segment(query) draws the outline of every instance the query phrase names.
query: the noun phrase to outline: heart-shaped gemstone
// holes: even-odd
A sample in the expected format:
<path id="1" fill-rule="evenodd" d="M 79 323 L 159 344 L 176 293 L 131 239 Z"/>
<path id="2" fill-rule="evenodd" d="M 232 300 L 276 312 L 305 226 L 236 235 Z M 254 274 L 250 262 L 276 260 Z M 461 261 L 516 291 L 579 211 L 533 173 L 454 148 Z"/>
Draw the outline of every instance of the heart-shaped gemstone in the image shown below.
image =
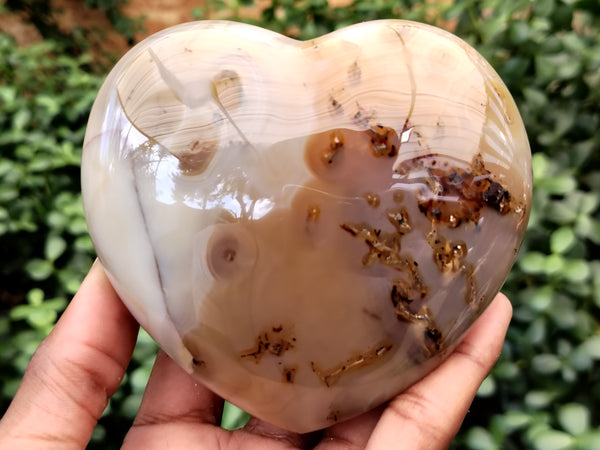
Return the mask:
<path id="1" fill-rule="evenodd" d="M 90 117 L 83 153 L 82 176 L 84 204 L 91 236 L 112 283 L 135 317 L 169 355 L 212 390 L 256 416 L 292 431 L 307 432 L 359 414 L 386 401 L 435 368 L 445 358 L 500 288 L 518 252 L 530 210 L 531 160 L 527 138 L 516 105 L 498 75 L 471 47 L 449 33 L 417 23 L 389 19 L 352 26 L 305 43 L 248 25 L 216 21 L 186 24 L 157 33 L 132 49 L 115 67 L 101 89 Z"/>

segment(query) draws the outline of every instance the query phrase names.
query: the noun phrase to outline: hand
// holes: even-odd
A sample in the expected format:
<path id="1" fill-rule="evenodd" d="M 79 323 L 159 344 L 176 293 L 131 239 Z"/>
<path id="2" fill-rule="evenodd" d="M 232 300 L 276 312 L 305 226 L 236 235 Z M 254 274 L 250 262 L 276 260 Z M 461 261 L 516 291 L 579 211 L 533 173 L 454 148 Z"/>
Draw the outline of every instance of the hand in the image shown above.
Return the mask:
<path id="1" fill-rule="evenodd" d="M 195 381 L 161 351 L 158 355 L 137 416 L 123 444 L 124 448 L 278 449 L 291 448 L 346 449 L 387 449 L 391 448 L 422 449 L 446 448 L 458 430 L 477 390 L 499 355 L 512 312 L 509 300 L 500 293 L 471 329 L 452 355 L 437 369 L 382 407 L 317 433 L 301 435 L 285 431 L 254 418 L 242 429 L 231 432 L 218 427 L 223 400 Z M 34 354 L 13 402 L 0 422 L 0 448 L 84 449 L 93 430 L 109 399 L 122 380 L 136 340 L 138 325 L 122 304 L 109 282 L 100 263 L 96 262 L 78 292 L 53 330 Z"/>

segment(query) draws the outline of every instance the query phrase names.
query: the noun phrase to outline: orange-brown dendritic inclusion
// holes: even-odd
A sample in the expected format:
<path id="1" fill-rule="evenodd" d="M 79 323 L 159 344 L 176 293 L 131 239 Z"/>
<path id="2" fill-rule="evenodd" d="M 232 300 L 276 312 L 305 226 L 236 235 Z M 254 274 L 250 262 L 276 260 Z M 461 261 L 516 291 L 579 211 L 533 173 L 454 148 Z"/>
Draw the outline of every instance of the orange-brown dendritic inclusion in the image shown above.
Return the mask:
<path id="1" fill-rule="evenodd" d="M 293 350 L 296 338 L 288 334 L 288 327 L 281 325 L 274 326 L 269 330 L 264 332 L 257 336 L 254 346 L 241 353 L 241 359 L 250 359 L 258 364 L 265 355 L 272 355 L 276 357 L 282 356 L 289 350 Z M 285 383 L 293 383 L 297 368 L 295 366 L 285 365 L 279 362 L 281 366 L 282 380 Z"/>
<path id="2" fill-rule="evenodd" d="M 299 192 L 291 204 L 290 219 L 280 216 L 264 217 L 253 222 L 254 229 L 270 229 L 272 224 L 291 224 L 294 239 L 317 238 L 322 234 L 337 236 L 336 241 L 327 243 L 327 251 L 346 252 L 341 247 L 355 248 L 339 261 L 346 268 L 348 255 L 357 255 L 352 267 L 385 272 L 376 282 L 387 286 L 376 312 L 366 307 L 362 310 L 368 320 L 381 322 L 381 336 L 374 336 L 371 342 L 346 354 L 336 355 L 336 359 L 313 357 L 298 334 L 294 332 L 293 317 L 265 325 L 239 350 L 236 357 L 249 368 L 255 365 L 260 374 L 278 372 L 282 384 L 314 383 L 328 389 L 337 385 L 349 375 L 372 369 L 392 359 L 401 339 L 414 340 L 404 352 L 410 360 L 408 364 L 416 365 L 442 353 L 456 341 L 456 334 L 449 336 L 448 318 L 442 326 L 426 302 L 440 284 L 438 278 L 449 277 L 464 282 L 464 306 L 475 317 L 485 307 L 484 294 L 478 291 L 474 264 L 469 258 L 469 244 L 461 239 L 479 228 L 484 214 L 515 215 L 515 224 L 522 220 L 525 210 L 498 177 L 485 167 L 483 155 L 477 154 L 469 162 L 433 153 L 397 162 L 402 150 L 399 134 L 391 128 L 381 125 L 368 126 L 364 131 L 336 129 L 310 136 L 305 147 L 305 161 L 314 177 Z M 426 249 L 415 256 L 405 248 L 405 241 L 410 235 L 422 237 L 418 245 Z M 333 421 L 341 420 L 343 414 L 332 406 L 328 418 Z M 398 333 L 388 330 L 390 322 L 399 329 Z M 401 180 L 401 187 L 394 188 L 395 180 Z M 203 365 L 197 365 L 197 371 L 208 370 Z M 259 370 L 264 365 L 271 366 L 269 370 Z M 434 269 L 423 270 L 424 264 Z M 320 295 L 317 286 L 314 295 Z M 195 347 L 188 341 L 191 350 Z"/>
<path id="3" fill-rule="evenodd" d="M 328 182 L 339 186 L 341 179 L 354 177 L 353 183 L 361 183 L 361 174 L 373 169 L 367 161 L 375 158 L 389 167 L 388 173 L 367 174 L 366 190 L 361 197 L 372 209 L 381 209 L 391 227 L 385 231 L 365 221 L 340 221 L 337 225 L 340 231 L 364 243 L 364 254 L 360 263 L 366 267 L 381 265 L 397 271 L 398 277 L 389 283 L 389 313 L 395 315 L 398 322 L 413 324 L 422 336 L 422 355 L 415 355 L 415 362 L 435 356 L 446 347 L 445 337 L 432 312 L 426 305 L 415 308 L 414 304 L 421 304 L 430 292 L 430 284 L 419 268 L 419 262 L 402 250 L 403 236 L 412 231 L 413 221 L 403 203 L 407 196 L 414 193 L 419 212 L 431 226 L 424 241 L 431 249 L 429 254 L 441 274 L 462 274 L 465 284 L 465 304 L 476 313 L 484 306 L 478 296 L 473 264 L 468 260 L 468 245 L 465 241 L 446 238 L 442 230 L 470 226 L 477 227 L 484 209 L 488 207 L 501 215 L 512 214 L 522 215 L 524 208 L 513 199 L 509 190 L 499 182 L 485 166 L 482 156 L 477 153 L 470 162 L 463 162 L 442 155 L 428 154 L 402 162 L 394 171 L 400 175 L 418 172 L 425 173 L 419 177 L 421 186 L 408 193 L 399 191 L 392 195 L 393 205 L 384 206 L 378 192 L 382 186 L 369 186 L 368 178 L 384 178 L 390 174 L 400 148 L 400 137 L 396 131 L 383 125 L 373 125 L 362 131 L 335 129 L 310 137 L 306 147 L 306 161 L 310 168 L 324 184 L 317 184 L 315 188 L 324 189 Z M 374 346 L 340 358 L 339 362 L 327 365 L 316 361 L 305 361 L 315 375 L 325 387 L 332 387 L 346 374 L 354 372 L 383 360 L 395 346 L 392 340 L 385 340 Z M 260 364 L 264 355 L 278 357 L 295 348 L 296 340 L 282 334 L 281 325 L 277 325 L 257 336 L 254 344 L 240 354 L 240 358 Z M 306 209 L 307 233 L 310 223 L 318 222 L 323 206 L 312 202 Z M 283 367 L 281 376 L 285 382 L 293 382 L 296 368 Z"/>

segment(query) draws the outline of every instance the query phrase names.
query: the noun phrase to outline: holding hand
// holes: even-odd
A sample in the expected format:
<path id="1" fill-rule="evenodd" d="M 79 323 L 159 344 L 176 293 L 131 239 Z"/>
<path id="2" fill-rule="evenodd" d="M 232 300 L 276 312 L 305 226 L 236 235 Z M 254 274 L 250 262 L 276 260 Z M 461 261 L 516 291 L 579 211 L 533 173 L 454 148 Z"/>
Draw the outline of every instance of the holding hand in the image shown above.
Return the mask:
<path id="1" fill-rule="evenodd" d="M 383 406 L 350 420 L 308 435 L 291 433 L 254 418 L 241 430 L 228 431 L 218 427 L 224 401 L 197 382 L 161 351 L 158 355 L 137 416 L 123 444 L 124 448 L 272 449 L 297 448 L 338 449 L 441 449 L 447 447 L 458 430 L 479 386 L 499 356 L 512 311 L 511 303 L 500 293 L 471 329 L 452 355 L 434 371 Z M 100 263 L 96 261 L 81 287 L 52 332 L 41 344 L 31 361 L 16 396 L 0 423 L 0 449 L 82 449 L 86 447 L 99 418 L 123 378 L 136 341 L 138 325 L 129 313 L 110 284 Z"/>

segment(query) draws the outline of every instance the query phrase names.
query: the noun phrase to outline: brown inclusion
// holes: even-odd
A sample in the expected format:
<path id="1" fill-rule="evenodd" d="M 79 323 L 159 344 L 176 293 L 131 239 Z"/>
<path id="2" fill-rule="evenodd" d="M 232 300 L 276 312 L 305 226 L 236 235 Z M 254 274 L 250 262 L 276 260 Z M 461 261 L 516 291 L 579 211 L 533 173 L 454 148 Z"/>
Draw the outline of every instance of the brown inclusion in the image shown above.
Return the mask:
<path id="1" fill-rule="evenodd" d="M 392 305 L 394 305 L 396 316 L 398 320 L 411 323 L 423 327 L 423 343 L 425 347 L 426 356 L 429 357 L 434 355 L 440 351 L 443 347 L 444 343 L 443 335 L 436 323 L 433 314 L 427 306 L 423 306 L 419 311 L 415 313 L 411 311 L 410 306 L 413 301 L 410 289 L 405 283 L 395 283 L 392 289 L 391 296 Z"/>
<path id="2" fill-rule="evenodd" d="M 321 369 L 315 362 L 311 361 L 310 366 L 313 371 L 327 387 L 331 387 L 338 382 L 341 376 L 349 372 L 354 371 L 377 361 L 384 357 L 392 348 L 393 344 L 389 342 L 383 342 L 365 352 L 362 352 L 357 355 L 352 357 L 330 369 Z"/>
<path id="3" fill-rule="evenodd" d="M 371 150 L 376 157 L 385 156 L 392 157 L 397 155 L 400 144 L 400 138 L 393 128 L 378 124 L 373 126 L 369 127 L 368 132 L 370 138 Z"/>
<path id="4" fill-rule="evenodd" d="M 295 367 L 285 367 L 284 366 L 282 376 L 283 374 L 283 382 L 289 384 L 293 384 L 297 370 L 297 368 Z"/>
<path id="5" fill-rule="evenodd" d="M 433 261 L 441 272 L 463 272 L 466 278 L 465 282 L 466 284 L 465 300 L 467 304 L 474 306 L 476 302 L 477 291 L 473 264 L 467 261 L 468 248 L 465 242 L 461 240 L 449 241 L 434 228 L 427 234 L 427 241 L 433 251 Z"/>
<path id="6" fill-rule="evenodd" d="M 499 183 L 493 180 L 491 172 L 485 168 L 481 154 L 477 154 L 466 168 L 459 163 L 446 155 L 431 154 L 403 162 L 399 168 L 399 172 L 404 173 L 425 169 L 428 173 L 425 182 L 429 189 L 421 191 L 418 197 L 418 208 L 433 224 L 444 224 L 450 227 L 455 228 L 466 222 L 476 223 L 479 221 L 482 208 L 488 206 L 503 215 L 515 210 L 516 206 L 509 191 Z"/>
<path id="7" fill-rule="evenodd" d="M 242 352 L 240 356 L 242 358 L 254 358 L 255 362 L 259 363 L 262 358 L 265 354 L 270 354 L 280 358 L 286 351 L 294 348 L 295 338 L 289 338 L 283 332 L 282 334 L 283 328 L 281 325 L 272 327 L 271 331 L 267 331 L 260 334 L 256 338 L 254 346 Z"/>

